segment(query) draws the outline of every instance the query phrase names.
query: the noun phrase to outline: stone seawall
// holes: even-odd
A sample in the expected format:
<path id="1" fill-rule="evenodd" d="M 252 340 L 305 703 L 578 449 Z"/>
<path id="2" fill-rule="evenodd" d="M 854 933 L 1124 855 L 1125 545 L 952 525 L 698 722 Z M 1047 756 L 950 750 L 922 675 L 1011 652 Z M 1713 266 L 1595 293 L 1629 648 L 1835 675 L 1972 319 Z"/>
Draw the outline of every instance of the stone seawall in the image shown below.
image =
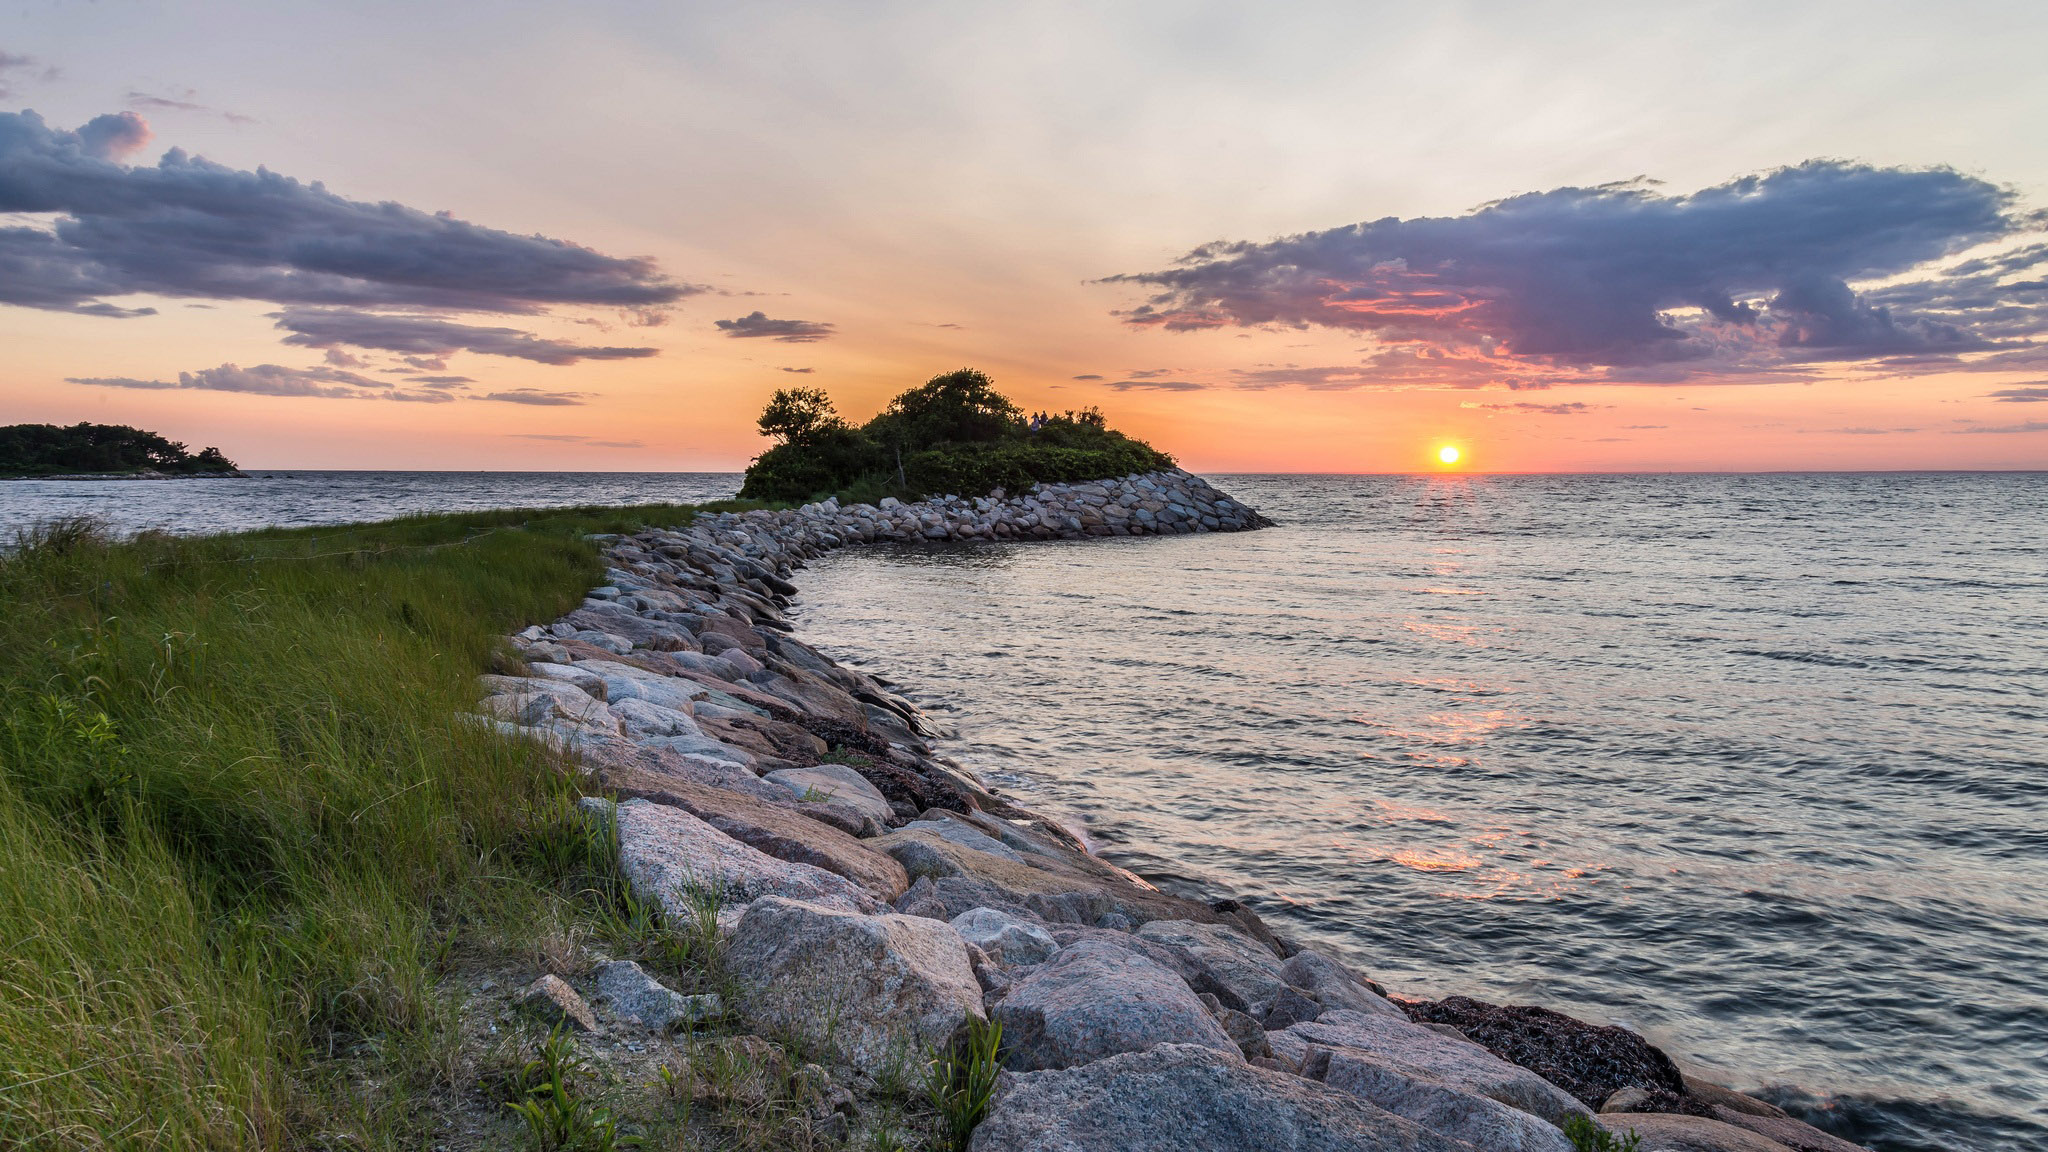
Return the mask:
<path id="1" fill-rule="evenodd" d="M 480 714 L 506 731 L 546 741 L 573 759 L 591 782 L 585 808 L 615 822 L 620 867 L 637 898 L 684 926 L 715 905 L 727 1002 L 699 987 L 669 988 L 629 961 L 599 956 L 540 976 L 518 999 L 606 1051 L 643 1053 L 651 1033 L 692 1063 L 777 1037 L 817 1061 L 804 1076 L 833 1104 L 817 1120 L 839 1140 L 876 1139 L 870 1109 L 891 1065 L 949 1043 L 970 1023 L 999 1022 L 1005 1071 L 972 1149 L 1405 1149 L 1432 1152 L 1574 1152 L 1565 1127 L 1592 1124 L 1645 1135 L 1644 1149 L 1855 1152 L 1760 1101 L 1689 1078 L 1640 1037 L 1533 1008 L 1400 1000 L 1340 958 L 1277 935 L 1240 902 L 1177 897 L 1093 856 L 1068 828 L 1013 803 L 939 752 L 933 727 L 883 680 L 840 666 L 791 635 L 789 576 L 808 559 L 859 542 L 1028 539 L 1252 529 L 1268 521 L 1194 476 L 1175 471 L 1101 482 L 1039 486 L 1024 496 L 702 515 L 684 529 L 605 538 L 606 582 L 562 620 L 517 635 L 526 675 L 485 677 Z"/>

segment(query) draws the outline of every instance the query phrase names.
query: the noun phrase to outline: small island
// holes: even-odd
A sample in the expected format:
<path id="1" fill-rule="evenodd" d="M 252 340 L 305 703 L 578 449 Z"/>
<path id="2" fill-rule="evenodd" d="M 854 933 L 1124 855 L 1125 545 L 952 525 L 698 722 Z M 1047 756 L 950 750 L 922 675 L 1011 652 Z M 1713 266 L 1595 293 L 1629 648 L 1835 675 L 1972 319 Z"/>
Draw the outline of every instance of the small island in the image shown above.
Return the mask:
<path id="1" fill-rule="evenodd" d="M 236 464 L 211 445 L 193 454 L 184 444 L 138 428 L 82 422 L 68 427 L 48 424 L 19 424 L 0 427 L 0 478 L 151 477 L 241 476 Z"/>
<path id="2" fill-rule="evenodd" d="M 1108 427 L 1098 409 L 1029 416 L 996 390 L 990 376 L 976 369 L 959 369 L 900 394 L 866 424 L 855 426 L 840 417 L 823 389 L 778 389 L 757 422 L 762 433 L 780 442 L 750 465 L 739 498 L 792 503 L 835 496 L 844 504 L 875 504 L 888 497 L 914 501 L 941 494 L 980 496 L 1002 489 L 1020 491 L 1038 483 L 1091 481 L 1174 469 L 1174 458 Z"/>

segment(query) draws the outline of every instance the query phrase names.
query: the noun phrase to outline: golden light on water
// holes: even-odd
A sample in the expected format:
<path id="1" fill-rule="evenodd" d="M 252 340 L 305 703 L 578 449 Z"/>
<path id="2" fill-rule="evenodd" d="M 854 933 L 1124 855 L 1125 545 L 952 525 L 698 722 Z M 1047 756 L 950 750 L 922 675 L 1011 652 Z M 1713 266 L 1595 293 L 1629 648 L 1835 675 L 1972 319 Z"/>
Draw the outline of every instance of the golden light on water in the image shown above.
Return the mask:
<path id="1" fill-rule="evenodd" d="M 1457 447 L 1450 445 L 1444 445 L 1437 450 L 1437 457 L 1441 463 L 1448 465 L 1457 463 L 1461 457 L 1461 453 Z"/>

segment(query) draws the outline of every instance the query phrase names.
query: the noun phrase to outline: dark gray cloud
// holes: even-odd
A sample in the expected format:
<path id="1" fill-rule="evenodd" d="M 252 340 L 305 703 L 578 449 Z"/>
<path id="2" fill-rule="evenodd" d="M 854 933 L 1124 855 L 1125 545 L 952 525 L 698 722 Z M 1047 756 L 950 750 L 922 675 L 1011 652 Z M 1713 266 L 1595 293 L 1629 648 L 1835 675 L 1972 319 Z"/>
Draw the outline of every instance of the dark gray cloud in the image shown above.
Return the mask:
<path id="1" fill-rule="evenodd" d="M 1613 405 L 1594 405 L 1583 402 L 1537 403 L 1522 402 L 1502 403 L 1486 403 L 1464 402 L 1459 407 L 1478 410 L 1559 416 L 1581 415 L 1604 408 L 1611 408 Z"/>
<path id="2" fill-rule="evenodd" d="M 332 367 L 296 368 L 272 364 L 260 364 L 246 368 L 230 363 L 216 368 L 180 373 L 175 381 L 118 377 L 72 377 L 70 383 L 101 387 L 155 390 L 189 389 L 273 396 L 332 399 L 375 399 L 437 403 L 454 399 L 444 391 L 417 391 L 398 388 L 389 383 Z"/>
<path id="3" fill-rule="evenodd" d="M 47 226 L 0 228 L 0 303 L 104 315 L 136 315 L 104 299 L 131 293 L 353 307 L 420 307 L 475 312 L 533 313 L 552 305 L 657 308 L 704 289 L 669 280 L 650 260 L 612 257 L 563 240 L 509 233 L 394 203 L 356 201 L 273 172 L 236 170 L 172 149 L 153 167 L 122 165 L 118 160 L 148 140 L 148 125 L 132 112 L 97 118 L 76 131 L 54 130 L 33 112 L 0 113 L 0 212 L 48 216 Z"/>
<path id="4" fill-rule="evenodd" d="M 441 358 L 459 351 L 514 357 L 552 365 L 570 365 L 585 359 L 631 359 L 657 355 L 657 349 L 646 347 L 597 347 L 541 338 L 514 328 L 468 325 L 430 316 L 362 312 L 349 309 L 297 307 L 276 314 L 276 326 L 291 333 L 283 343 L 314 348 L 354 347 L 375 349 L 429 358 L 433 363 L 415 365 L 429 369 L 442 367 Z"/>
<path id="5" fill-rule="evenodd" d="M 419 383 L 438 388 L 460 387 L 474 382 L 473 378 L 459 375 L 438 375 L 434 376 L 412 376 L 405 378 L 411 382 Z"/>
<path id="6" fill-rule="evenodd" d="M 834 335 L 834 324 L 802 320 L 771 319 L 759 310 L 737 319 L 716 321 L 716 326 L 731 338 L 767 338 L 782 342 L 803 343 L 814 342 Z"/>
<path id="7" fill-rule="evenodd" d="M 1107 383 L 1107 387 L 1119 391 L 1146 390 L 1181 392 L 1205 390 L 1213 386 L 1204 383 L 1187 381 L 1147 379 L 1129 379 Z"/>
<path id="8" fill-rule="evenodd" d="M 2048 402 L 2048 382 L 2036 382 L 2036 383 L 1998 390 L 1989 393 L 1988 397 L 2000 402 L 2019 403 Z"/>
<path id="9" fill-rule="evenodd" d="M 588 393 L 576 392 L 560 392 L 529 388 L 522 388 L 503 392 L 496 392 L 470 398 L 472 399 L 540 406 L 564 406 L 584 404 Z"/>
<path id="10" fill-rule="evenodd" d="M 1081 374 L 1072 376 L 1071 379 L 1081 381 L 1092 381 L 1101 380 L 1105 378 L 1102 374 Z"/>
<path id="11" fill-rule="evenodd" d="M 2018 434 L 2048 431 L 2048 421 L 2029 421 L 2020 423 L 2004 425 L 1981 425 L 1951 430 L 1956 433 L 1967 434 Z"/>
<path id="12" fill-rule="evenodd" d="M 1601 382 L 1664 383 L 1713 374 L 1733 375 L 1814 361 L 1957 355 L 2048 334 L 2048 245 L 2036 244 L 1934 271 L 1930 265 L 1978 244 L 2017 238 L 2041 225 L 2040 216 L 2019 211 L 2012 191 L 1946 168 L 1908 169 L 1814 161 L 1683 195 L 1667 195 L 1640 181 L 1515 196 L 1454 218 L 1390 218 L 1265 242 L 1217 242 L 1198 248 L 1167 270 L 1108 278 L 1159 290 L 1145 304 L 1121 314 L 1131 324 L 1177 330 L 1269 325 L 1353 330 L 1455 362 L 1441 367 L 1470 373 L 1487 365 L 1531 371 L 1592 370 Z M 1850 283 L 1902 277 L 1900 281 L 1858 292 Z"/>

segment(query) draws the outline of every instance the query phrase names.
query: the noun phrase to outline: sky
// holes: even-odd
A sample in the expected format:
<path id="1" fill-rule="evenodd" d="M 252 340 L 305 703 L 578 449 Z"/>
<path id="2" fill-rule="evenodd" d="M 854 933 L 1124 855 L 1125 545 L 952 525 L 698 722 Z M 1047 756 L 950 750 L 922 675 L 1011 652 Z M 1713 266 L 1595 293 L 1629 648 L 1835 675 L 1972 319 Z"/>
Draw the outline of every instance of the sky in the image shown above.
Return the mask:
<path id="1" fill-rule="evenodd" d="M 0 0 L 0 422 L 122 422 L 221 449 L 248 468 L 736 470 L 766 446 L 752 420 L 777 387 L 822 387 L 855 420 L 938 372 L 978 366 L 1028 411 L 1100 407 L 1112 422 L 1204 472 L 1395 472 L 1434 469 L 1446 443 L 1472 471 L 2048 469 L 2048 69 L 2048 7 L 2037 3 L 1688 4 L 1060 3 L 157 3 Z"/>

